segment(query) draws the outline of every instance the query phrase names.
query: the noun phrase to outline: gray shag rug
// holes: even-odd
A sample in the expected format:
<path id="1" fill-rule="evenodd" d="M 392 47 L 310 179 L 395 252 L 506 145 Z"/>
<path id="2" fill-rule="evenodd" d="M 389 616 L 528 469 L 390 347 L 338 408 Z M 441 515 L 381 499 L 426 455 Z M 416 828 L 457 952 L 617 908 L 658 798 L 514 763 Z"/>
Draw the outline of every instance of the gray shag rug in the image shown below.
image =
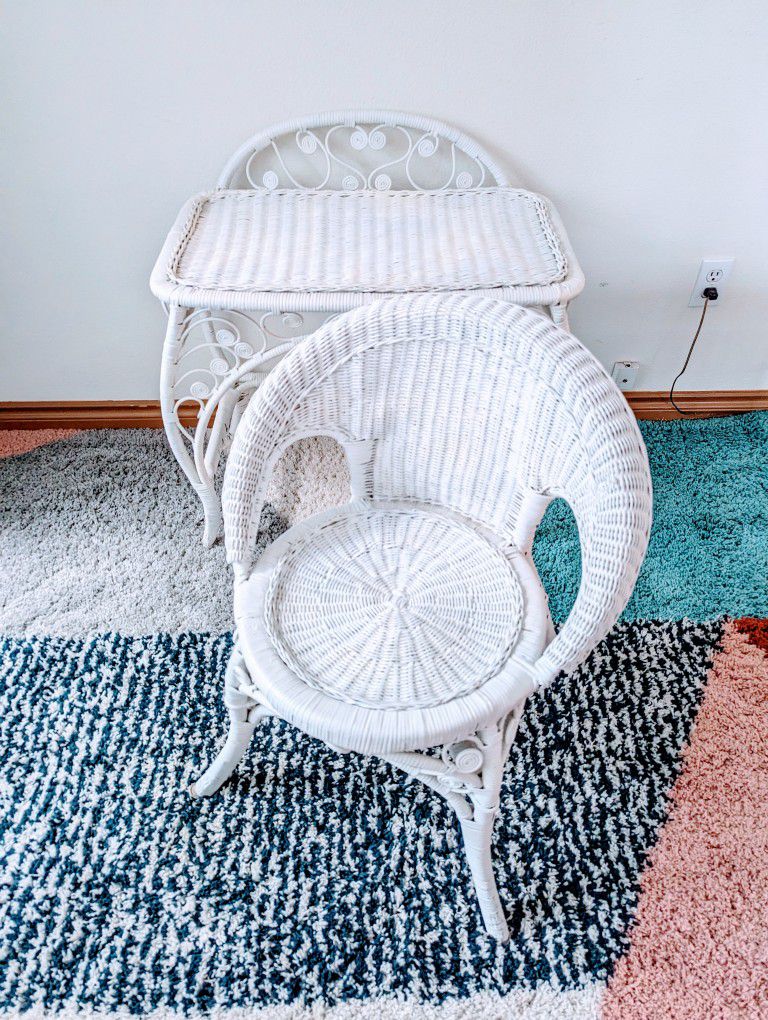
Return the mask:
<path id="1" fill-rule="evenodd" d="M 88 431 L 2 461 L 0 501 L 3 582 L 0 597 L 0 632 L 9 635 L 49 634 L 59 636 L 78 636 L 115 631 L 125 635 L 191 631 L 218 634 L 232 630 L 232 580 L 221 541 L 209 550 L 202 545 L 202 508 L 171 454 L 163 432 L 154 430 Z M 274 538 L 291 522 L 345 500 L 349 481 L 341 452 L 333 442 L 316 440 L 290 449 L 274 474 L 262 520 L 265 538 Z"/>

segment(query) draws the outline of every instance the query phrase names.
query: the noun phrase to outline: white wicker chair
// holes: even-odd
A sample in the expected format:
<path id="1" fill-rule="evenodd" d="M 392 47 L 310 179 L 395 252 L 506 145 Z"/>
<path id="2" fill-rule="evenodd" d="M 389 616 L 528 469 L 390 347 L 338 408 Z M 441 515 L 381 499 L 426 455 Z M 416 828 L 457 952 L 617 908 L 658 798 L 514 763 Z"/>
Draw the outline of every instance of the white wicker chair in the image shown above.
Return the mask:
<path id="1" fill-rule="evenodd" d="M 217 467 L 249 399 L 278 358 L 330 316 L 374 300 L 381 294 L 407 291 L 485 289 L 516 303 L 546 307 L 555 321 L 567 326 L 567 303 L 582 290 L 585 281 L 556 210 L 546 198 L 510 188 L 505 173 L 479 144 L 451 126 L 423 116 L 380 110 L 354 110 L 312 116 L 274 125 L 251 138 L 231 157 L 220 175 L 215 192 L 192 199 L 184 206 L 160 253 L 151 280 L 152 291 L 169 310 L 160 384 L 163 420 L 173 453 L 200 497 L 205 513 L 204 543 L 211 545 L 221 529 L 220 504 L 214 481 Z"/>
<path id="2" fill-rule="evenodd" d="M 286 356 L 261 387 L 245 412 L 226 467 L 223 493 L 226 547 L 235 572 L 236 644 L 224 686 L 231 717 L 230 733 L 221 754 L 191 789 L 196 797 L 214 793 L 240 761 L 259 718 L 274 713 L 339 750 L 378 755 L 439 791 L 457 811 L 483 917 L 489 933 L 502 940 L 509 935 L 492 873 L 490 846 L 503 768 L 526 698 L 581 662 L 613 625 L 631 593 L 647 544 L 651 512 L 650 480 L 644 446 L 633 416 L 616 386 L 576 339 L 536 313 L 488 298 L 427 295 L 386 300 L 334 319 Z M 337 438 L 350 460 L 351 502 L 293 526 L 254 563 L 252 554 L 267 482 L 278 457 L 298 438 L 322 434 Z M 579 525 L 583 579 L 572 613 L 555 637 L 531 553 L 534 532 L 548 503 L 559 495 L 569 501 Z"/>

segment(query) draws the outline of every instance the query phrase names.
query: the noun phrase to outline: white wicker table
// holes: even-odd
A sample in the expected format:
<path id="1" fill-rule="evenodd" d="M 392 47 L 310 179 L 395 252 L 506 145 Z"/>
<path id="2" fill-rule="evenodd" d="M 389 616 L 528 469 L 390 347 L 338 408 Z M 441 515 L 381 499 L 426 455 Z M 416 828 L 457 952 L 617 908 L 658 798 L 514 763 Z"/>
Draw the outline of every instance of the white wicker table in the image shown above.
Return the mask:
<path id="1" fill-rule="evenodd" d="M 320 116 L 276 126 L 248 141 L 227 163 L 215 191 L 193 197 L 181 210 L 156 263 L 150 282 L 153 292 L 169 310 L 161 379 L 161 403 L 165 428 L 175 456 L 202 500 L 205 514 L 205 543 L 211 545 L 221 531 L 221 510 L 214 480 L 222 453 L 227 450 L 249 399 L 279 358 L 331 316 L 385 296 L 423 291 L 474 292 L 548 310 L 555 322 L 567 327 L 566 304 L 583 289 L 583 276 L 556 211 L 546 198 L 509 186 L 503 172 L 474 141 L 446 125 L 420 117 L 381 111 L 362 111 Z M 193 428 L 186 424 L 184 412 L 191 404 L 196 414 Z"/>

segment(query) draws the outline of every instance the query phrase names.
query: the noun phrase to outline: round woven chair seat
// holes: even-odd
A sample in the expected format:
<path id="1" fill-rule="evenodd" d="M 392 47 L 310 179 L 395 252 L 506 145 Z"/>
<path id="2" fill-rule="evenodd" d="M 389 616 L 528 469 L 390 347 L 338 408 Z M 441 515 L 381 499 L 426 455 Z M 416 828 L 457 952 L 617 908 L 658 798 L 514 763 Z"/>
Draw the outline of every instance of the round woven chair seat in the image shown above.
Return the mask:
<path id="1" fill-rule="evenodd" d="M 348 507 L 291 542 L 272 573 L 264 604 L 264 623 L 273 645 L 285 665 L 306 685 L 347 704 L 379 709 L 433 708 L 473 692 L 501 670 L 514 648 L 523 625 L 524 603 L 521 586 L 506 556 L 470 525 L 427 510 Z"/>

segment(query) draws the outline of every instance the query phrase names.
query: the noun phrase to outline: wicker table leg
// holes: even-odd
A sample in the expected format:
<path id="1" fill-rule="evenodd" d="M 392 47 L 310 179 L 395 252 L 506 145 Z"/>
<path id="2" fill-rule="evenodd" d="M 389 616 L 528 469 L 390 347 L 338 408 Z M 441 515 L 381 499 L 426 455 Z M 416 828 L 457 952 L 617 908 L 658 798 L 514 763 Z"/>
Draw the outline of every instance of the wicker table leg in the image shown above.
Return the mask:
<path id="1" fill-rule="evenodd" d="M 214 487 L 201 479 L 185 439 L 185 432 L 179 420 L 179 407 L 182 402 L 177 398 L 175 390 L 179 361 L 182 351 L 188 310 L 170 306 L 160 376 L 160 398 L 163 423 L 170 447 L 178 463 L 202 502 L 205 522 L 203 542 L 208 547 L 212 546 L 222 531 L 222 519 L 220 501 Z"/>
<path id="2" fill-rule="evenodd" d="M 202 502 L 205 522 L 203 543 L 210 548 L 222 533 L 221 501 L 215 485 L 216 474 L 222 457 L 227 451 L 242 413 L 250 398 L 276 362 L 293 348 L 306 332 L 304 318 L 294 313 L 265 313 L 259 320 L 237 312 L 213 312 L 207 309 L 188 310 L 172 305 L 168 311 L 168 322 L 160 373 L 161 409 L 166 434 L 174 456 Z M 184 407 L 197 412 L 194 424 L 182 421 Z M 246 340 L 247 330 L 253 335 Z"/>

